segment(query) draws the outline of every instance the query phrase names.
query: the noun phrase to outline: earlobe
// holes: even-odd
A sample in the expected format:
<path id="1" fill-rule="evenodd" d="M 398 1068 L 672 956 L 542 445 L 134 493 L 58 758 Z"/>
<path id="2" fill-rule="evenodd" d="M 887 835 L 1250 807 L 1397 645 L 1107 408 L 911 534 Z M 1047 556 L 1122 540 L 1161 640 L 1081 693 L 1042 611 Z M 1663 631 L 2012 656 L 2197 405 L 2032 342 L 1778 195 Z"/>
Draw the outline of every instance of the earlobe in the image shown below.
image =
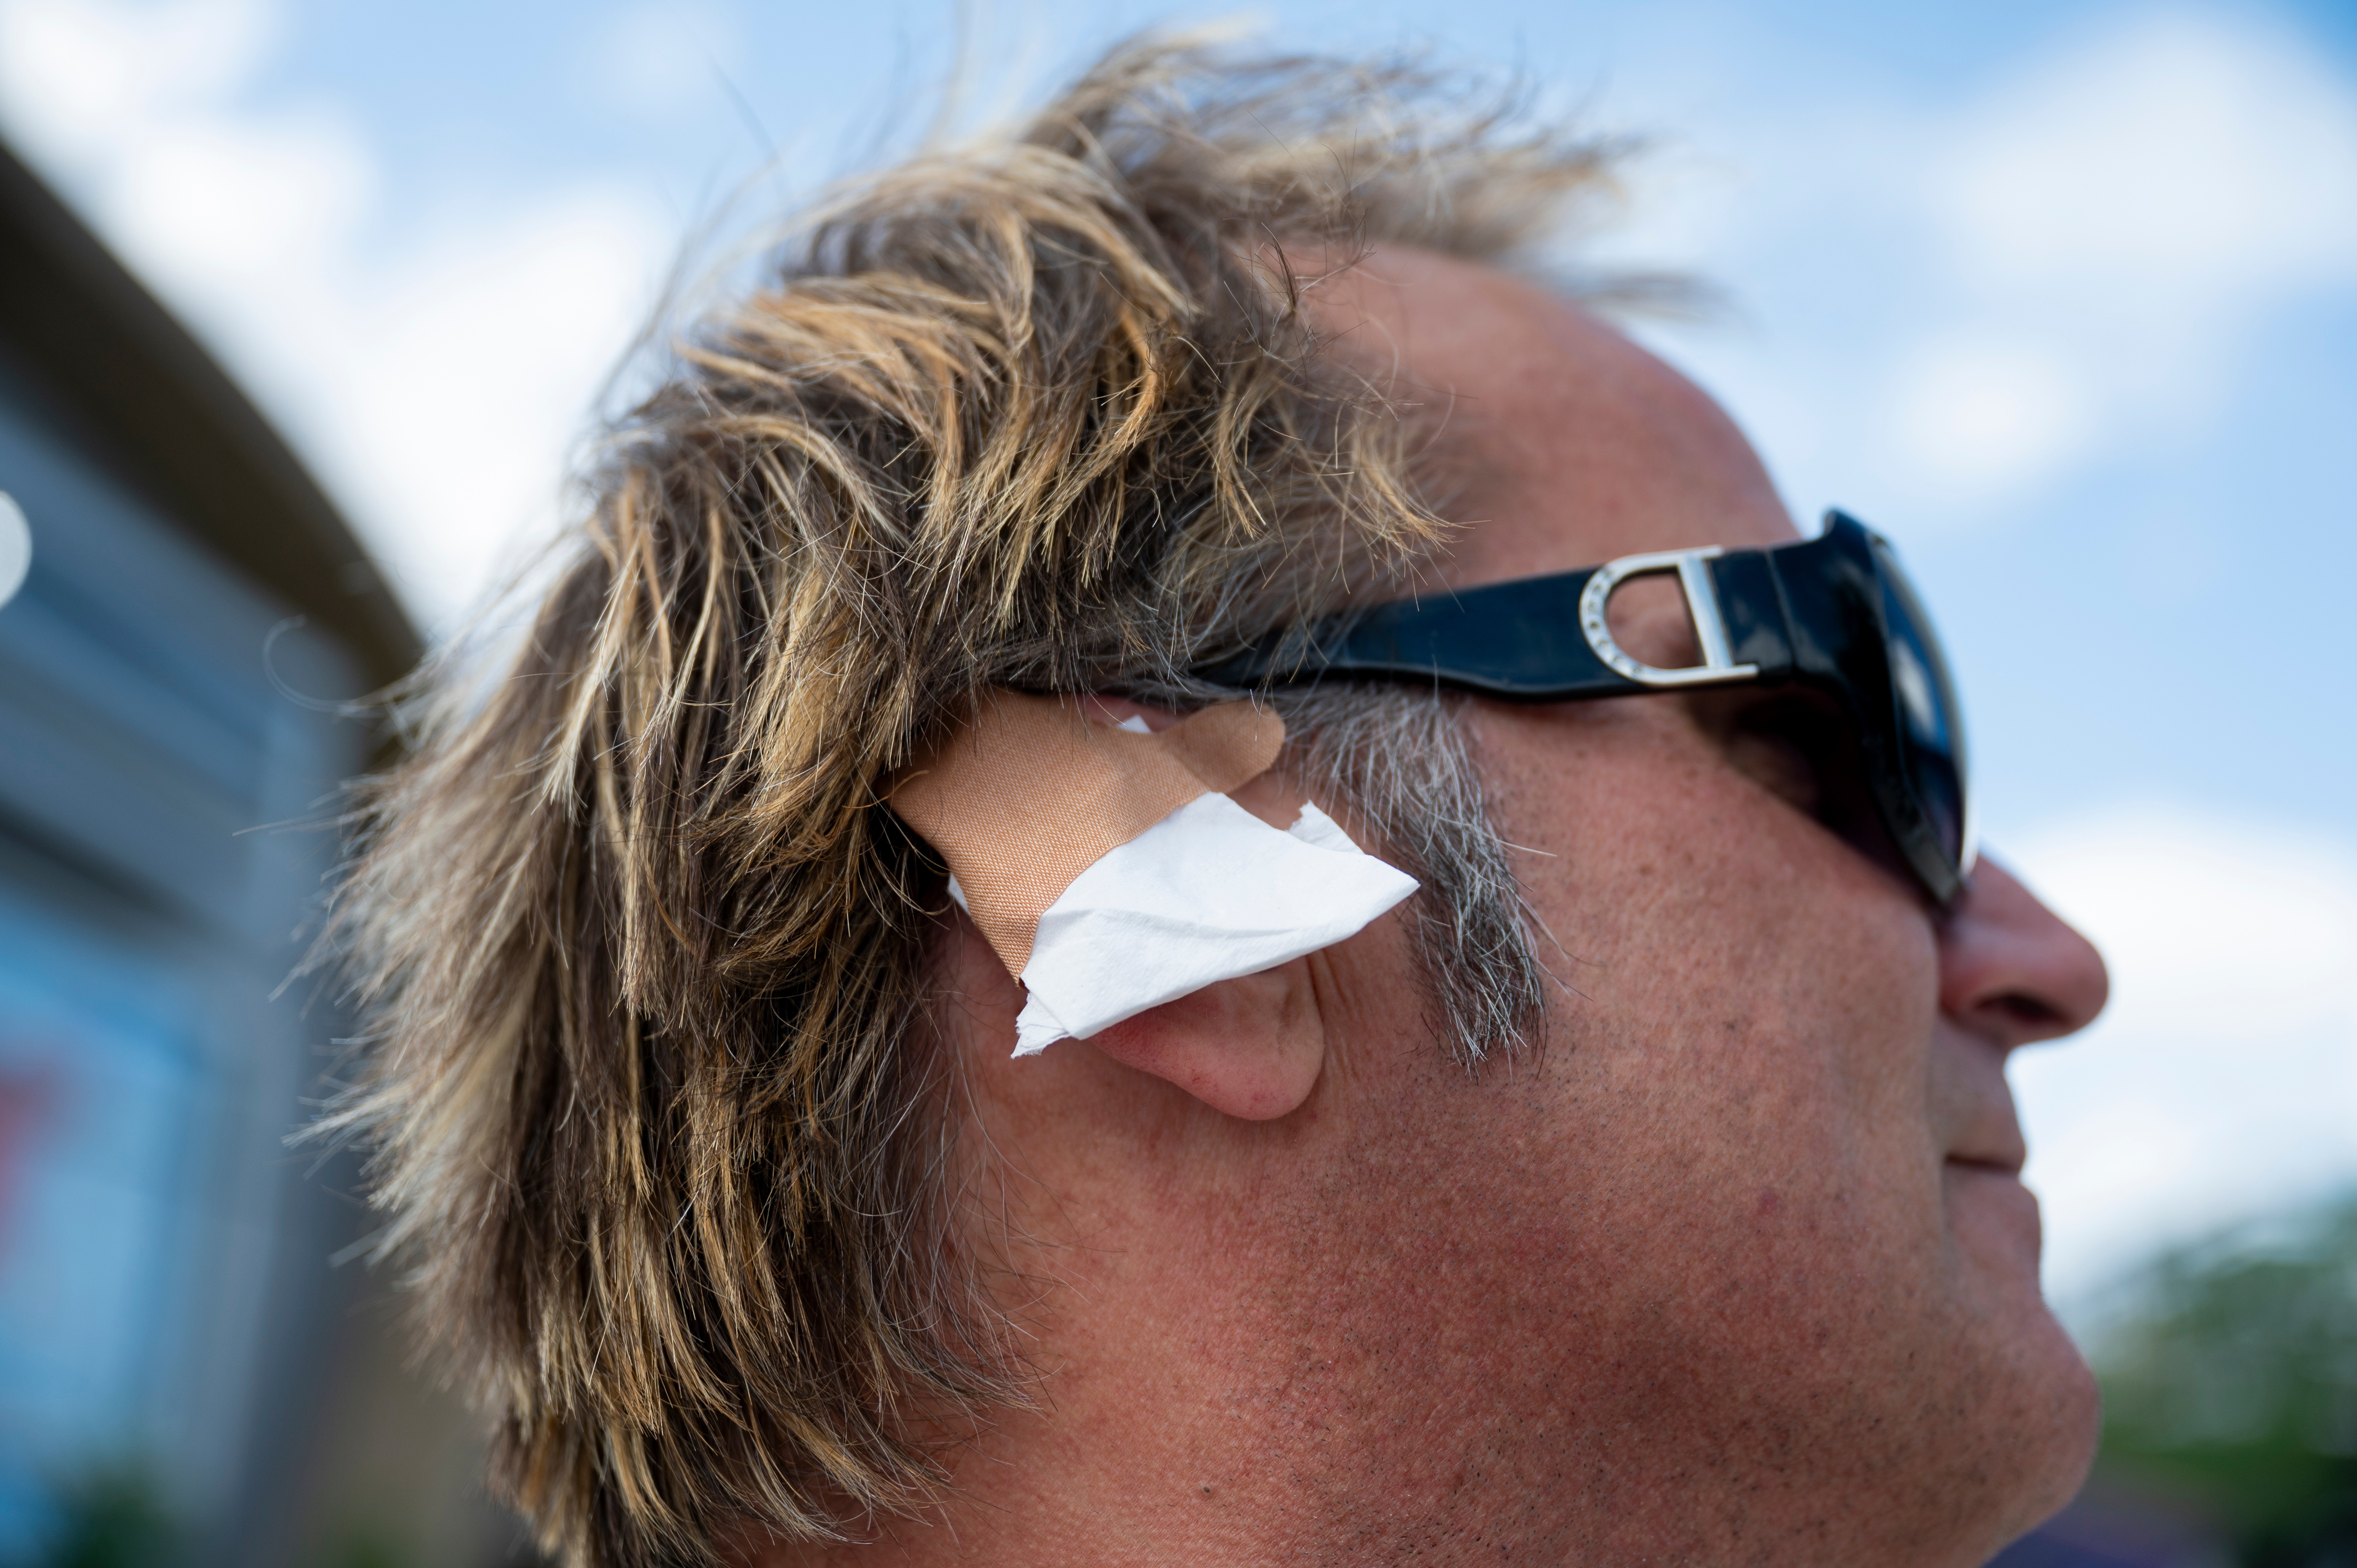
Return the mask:
<path id="1" fill-rule="evenodd" d="M 1306 1101 L 1324 1069 L 1326 1036 L 1311 971 L 1316 954 L 1266 971 L 1217 983 L 1110 1026 L 1084 1042 L 1125 1065 L 1166 1079 L 1226 1115 L 1263 1122 L 1287 1115 Z"/>

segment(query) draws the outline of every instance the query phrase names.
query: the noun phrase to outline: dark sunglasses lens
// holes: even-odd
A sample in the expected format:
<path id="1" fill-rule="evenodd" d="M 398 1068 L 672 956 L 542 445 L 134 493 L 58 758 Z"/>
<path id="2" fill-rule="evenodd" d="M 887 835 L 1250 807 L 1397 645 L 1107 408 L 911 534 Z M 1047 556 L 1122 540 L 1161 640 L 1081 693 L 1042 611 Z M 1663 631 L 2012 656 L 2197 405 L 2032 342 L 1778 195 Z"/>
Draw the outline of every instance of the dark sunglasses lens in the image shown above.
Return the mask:
<path id="1" fill-rule="evenodd" d="M 1875 542 L 1880 562 L 1891 681 L 1897 714 L 1901 764 L 1941 849 L 1957 873 L 1968 872 L 1970 848 L 1966 805 L 1966 758 L 1961 713 L 1949 669 L 1931 623 L 1893 553 L 1878 538 Z"/>

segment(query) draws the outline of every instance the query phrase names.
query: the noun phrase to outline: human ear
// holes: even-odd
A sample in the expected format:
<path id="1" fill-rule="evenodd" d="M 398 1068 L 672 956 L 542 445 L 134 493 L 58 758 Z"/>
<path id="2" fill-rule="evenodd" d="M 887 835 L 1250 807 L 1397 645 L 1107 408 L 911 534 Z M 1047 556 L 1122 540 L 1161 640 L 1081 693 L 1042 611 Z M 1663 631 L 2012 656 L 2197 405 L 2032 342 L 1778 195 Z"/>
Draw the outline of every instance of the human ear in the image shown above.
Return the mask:
<path id="1" fill-rule="evenodd" d="M 1216 983 L 1108 1027 L 1084 1042 L 1126 1066 L 1166 1079 L 1222 1113 L 1254 1122 L 1289 1115 L 1308 1098 L 1324 1068 L 1326 1037 L 1314 972 L 1320 955 L 1313 954 L 1266 971 Z"/>

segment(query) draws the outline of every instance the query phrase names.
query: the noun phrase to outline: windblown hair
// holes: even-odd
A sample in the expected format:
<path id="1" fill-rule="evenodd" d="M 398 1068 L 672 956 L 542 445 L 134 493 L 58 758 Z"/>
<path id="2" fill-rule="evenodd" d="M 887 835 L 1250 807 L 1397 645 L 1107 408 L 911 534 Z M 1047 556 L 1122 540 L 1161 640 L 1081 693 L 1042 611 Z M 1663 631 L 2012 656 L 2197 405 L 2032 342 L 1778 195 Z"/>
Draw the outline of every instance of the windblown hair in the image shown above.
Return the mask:
<path id="1" fill-rule="evenodd" d="M 811 214 L 767 286 L 685 332 L 661 387 L 608 434 L 587 520 L 513 662 L 494 682 L 447 662 L 416 679 L 407 761 L 361 787 L 359 838 L 332 927 L 367 1026 L 352 1086 L 326 1125 L 368 1143 L 385 1251 L 409 1257 L 425 1326 L 455 1380 L 495 1415 L 494 1481 L 571 1564 L 705 1563 L 734 1531 L 823 1539 L 938 1495 L 937 1435 L 1024 1397 L 1028 1381 L 946 1186 L 952 1134 L 937 1033 L 927 1025 L 928 956 L 943 924 L 942 867 L 880 802 L 891 776 L 991 686 L 1207 701 L 1189 669 L 1412 561 L 1442 532 L 1416 482 L 1417 418 L 1373 378 L 1321 351 L 1287 254 L 1329 268 L 1383 241 L 1491 260 L 1514 257 L 1609 172 L 1605 150 L 1519 124 L 1495 100 L 1416 68 L 1234 59 L 1205 45 L 1147 42 L 1117 50 L 1027 125 L 857 182 Z M 1301 765 L 1427 883 L 1412 916 L 1440 1027 L 1469 1059 L 1516 1039 L 1537 1004 L 1537 971 L 1448 703 L 1432 694 L 1336 691 L 1286 699 Z"/>

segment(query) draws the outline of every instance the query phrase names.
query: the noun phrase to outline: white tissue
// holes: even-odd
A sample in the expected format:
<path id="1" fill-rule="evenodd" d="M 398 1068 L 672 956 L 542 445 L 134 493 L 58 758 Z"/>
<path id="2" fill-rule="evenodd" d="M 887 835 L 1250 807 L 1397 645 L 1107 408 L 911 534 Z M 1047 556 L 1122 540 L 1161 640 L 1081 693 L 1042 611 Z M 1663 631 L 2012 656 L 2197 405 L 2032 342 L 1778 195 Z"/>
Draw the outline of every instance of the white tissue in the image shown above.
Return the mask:
<path id="1" fill-rule="evenodd" d="M 1200 796 L 1092 865 L 1044 912 L 1022 980 L 1029 993 L 1017 1023 L 1017 1057 L 1033 1055 L 1060 1037 L 1085 1038 L 1145 1011 L 1222 981 L 1266 970 L 1347 939 L 1415 892 L 1415 879 L 1360 850 L 1337 823 L 1313 805 L 1306 805 L 1290 831 L 1275 830 L 1221 793 Z M 953 878 L 951 896 L 964 903 Z"/>

